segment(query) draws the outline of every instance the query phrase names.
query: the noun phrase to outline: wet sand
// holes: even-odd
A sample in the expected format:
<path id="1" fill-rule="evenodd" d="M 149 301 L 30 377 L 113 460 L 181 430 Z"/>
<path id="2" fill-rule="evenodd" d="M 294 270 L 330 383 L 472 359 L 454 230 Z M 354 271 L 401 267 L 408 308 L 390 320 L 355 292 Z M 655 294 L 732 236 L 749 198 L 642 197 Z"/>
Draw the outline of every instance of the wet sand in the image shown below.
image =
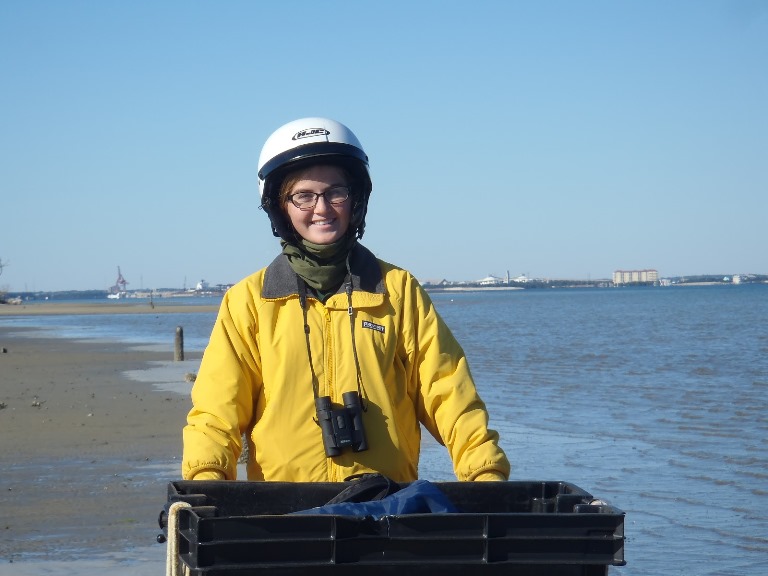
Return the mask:
<path id="1" fill-rule="evenodd" d="M 0 518 L 0 573 L 21 574 L 21 563 L 35 561 L 68 561 L 152 546 L 165 550 L 155 539 L 158 533 L 157 517 L 165 502 L 167 481 L 180 478 L 181 432 L 190 403 L 188 395 L 161 391 L 151 383 L 128 379 L 124 373 L 166 363 L 183 388 L 186 373 L 197 371 L 200 355 L 173 364 L 167 353 L 136 350 L 121 344 L 30 337 L 19 335 L 25 329 L 4 327 L 0 321 Z M 0 306 L 0 314 L 34 307 L 37 314 L 45 305 L 28 306 Z M 51 306 L 52 313 L 72 313 L 72 307 Z M 86 314 L 100 307 L 87 306 Z M 158 313 L 145 305 L 144 311 Z M 202 312 L 204 307 L 191 307 Z"/>
<path id="2" fill-rule="evenodd" d="M 130 300 L 102 301 L 85 301 L 81 303 L 61 303 L 52 301 L 34 302 L 16 305 L 0 304 L 0 316 L 25 315 L 54 315 L 77 314 L 106 314 L 177 313 L 214 312 L 218 311 L 219 305 L 216 301 L 209 305 L 171 304 L 164 302 L 150 304 L 145 301 L 134 301 Z"/>

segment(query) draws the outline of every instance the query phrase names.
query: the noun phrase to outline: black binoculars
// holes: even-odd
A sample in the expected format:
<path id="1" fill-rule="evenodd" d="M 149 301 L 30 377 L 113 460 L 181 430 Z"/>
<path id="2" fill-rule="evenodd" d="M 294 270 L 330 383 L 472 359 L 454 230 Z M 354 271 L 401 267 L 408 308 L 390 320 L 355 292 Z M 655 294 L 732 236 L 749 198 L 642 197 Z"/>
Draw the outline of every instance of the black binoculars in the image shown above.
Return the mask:
<path id="1" fill-rule="evenodd" d="M 340 455 L 343 449 L 351 447 L 354 452 L 364 451 L 368 449 L 362 418 L 362 405 L 359 393 L 355 391 L 342 393 L 342 399 L 345 407 L 334 409 L 329 396 L 317 397 L 315 400 L 317 420 L 321 430 L 326 455 L 330 457 Z"/>

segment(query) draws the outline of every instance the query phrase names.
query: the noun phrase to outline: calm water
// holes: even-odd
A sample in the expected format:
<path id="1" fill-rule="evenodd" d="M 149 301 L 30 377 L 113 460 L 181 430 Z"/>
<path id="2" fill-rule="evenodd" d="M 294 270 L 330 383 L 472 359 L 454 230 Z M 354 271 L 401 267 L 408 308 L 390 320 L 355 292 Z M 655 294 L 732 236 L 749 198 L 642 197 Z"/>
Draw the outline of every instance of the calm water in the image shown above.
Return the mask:
<path id="1" fill-rule="evenodd" d="M 710 575 L 768 574 L 768 316 L 768 286 L 753 286 L 492 292 L 432 295 L 435 303 L 465 349 L 476 380 L 513 465 L 513 479 L 569 481 L 626 511 L 626 566 L 610 570 L 617 575 L 665 574 Z M 171 351 L 176 325 L 184 326 L 186 349 L 203 349 L 215 314 L 182 314 L 0 318 L 0 325 L 41 326 L 63 337 L 120 339 Z M 443 448 L 425 438 L 421 477 L 436 480 L 454 479 Z"/>
<path id="2" fill-rule="evenodd" d="M 574 483 L 627 511 L 626 567 L 614 571 L 619 574 L 768 574 L 768 318 L 768 285 L 644 289 L 520 291 L 508 293 L 437 294 L 437 306 L 465 348 L 475 376 L 515 468 L 513 476 L 522 479 L 563 479 Z"/>

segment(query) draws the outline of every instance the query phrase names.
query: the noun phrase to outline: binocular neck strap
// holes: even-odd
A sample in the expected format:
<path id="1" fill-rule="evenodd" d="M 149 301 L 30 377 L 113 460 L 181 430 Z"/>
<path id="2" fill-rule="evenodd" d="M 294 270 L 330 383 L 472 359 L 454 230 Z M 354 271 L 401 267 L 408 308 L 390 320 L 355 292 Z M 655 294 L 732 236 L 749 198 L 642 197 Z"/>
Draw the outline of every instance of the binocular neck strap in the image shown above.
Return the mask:
<path id="1" fill-rule="evenodd" d="M 305 281 L 301 277 L 297 275 L 297 283 L 299 300 L 303 315 L 304 332 L 309 365 L 311 373 L 313 395 L 316 400 L 319 396 L 319 381 L 313 367 L 310 343 L 310 329 L 307 318 L 308 314 L 307 309 L 307 290 Z"/>
<path id="2" fill-rule="evenodd" d="M 347 296 L 353 354 L 355 365 L 358 394 L 360 398 L 363 411 L 367 411 L 367 396 L 364 389 L 359 360 L 356 348 L 354 320 L 354 311 L 352 303 L 352 295 L 353 289 L 351 272 L 349 269 L 349 258 L 347 258 L 347 275 L 344 281 L 345 291 Z M 308 360 L 311 373 L 313 394 L 316 400 L 319 396 L 319 381 L 313 367 L 310 340 L 310 329 L 308 322 L 307 289 L 306 283 L 301 277 L 297 275 L 297 282 L 299 302 L 302 309 L 305 338 Z"/>
<path id="3" fill-rule="evenodd" d="M 352 251 L 347 254 L 346 261 L 347 274 L 344 281 L 345 291 L 347 295 L 348 307 L 348 312 L 350 323 L 351 336 L 356 372 L 358 394 L 363 412 L 367 412 L 367 396 L 364 389 L 359 361 L 356 346 L 354 318 L 354 311 L 352 301 L 352 294 L 353 290 L 352 275 L 350 264 L 350 259 Z"/>

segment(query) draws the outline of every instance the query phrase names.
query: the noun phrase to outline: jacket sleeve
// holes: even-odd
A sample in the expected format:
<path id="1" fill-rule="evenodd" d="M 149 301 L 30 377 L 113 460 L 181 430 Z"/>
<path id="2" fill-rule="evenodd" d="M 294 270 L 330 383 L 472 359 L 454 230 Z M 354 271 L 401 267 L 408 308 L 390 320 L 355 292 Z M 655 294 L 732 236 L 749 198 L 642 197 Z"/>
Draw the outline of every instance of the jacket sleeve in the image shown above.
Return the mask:
<path id="1" fill-rule="evenodd" d="M 261 385 L 261 363 L 257 340 L 258 328 L 254 300 L 247 286 L 235 285 L 224 297 L 192 391 L 192 404 L 183 433 L 183 451 L 182 474 L 184 479 L 236 479 L 238 458 L 242 450 L 242 433 L 247 430 L 252 420 L 254 401 Z"/>
<path id="2" fill-rule="evenodd" d="M 478 394 L 464 352 L 443 320 L 438 314 L 428 295 L 411 276 L 404 294 L 406 315 L 410 317 L 404 324 L 411 324 L 410 334 L 406 337 L 411 338 L 411 378 L 418 380 L 412 383 L 417 389 L 419 418 L 432 435 L 446 446 L 452 460 L 457 479 L 461 481 L 474 480 L 507 480 L 510 473 L 510 464 L 499 443 L 499 436 L 497 432 L 488 428 L 488 413 L 485 405 Z"/>

